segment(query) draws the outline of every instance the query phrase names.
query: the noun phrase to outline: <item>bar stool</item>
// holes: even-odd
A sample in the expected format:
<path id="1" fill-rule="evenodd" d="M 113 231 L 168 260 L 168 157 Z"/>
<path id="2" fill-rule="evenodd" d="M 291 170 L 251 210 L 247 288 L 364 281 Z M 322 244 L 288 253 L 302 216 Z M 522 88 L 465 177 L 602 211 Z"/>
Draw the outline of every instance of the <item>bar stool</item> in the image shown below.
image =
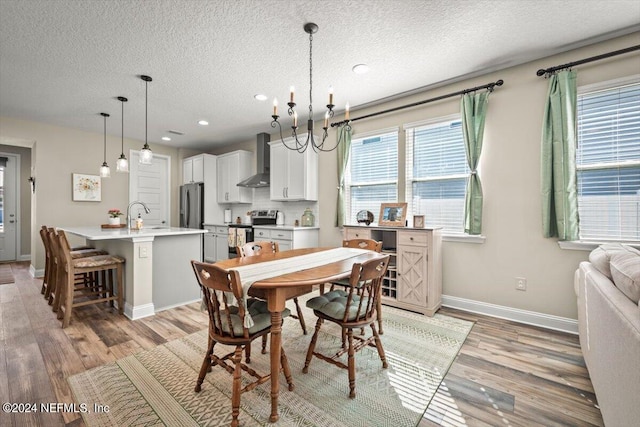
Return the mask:
<path id="1" fill-rule="evenodd" d="M 62 254 L 59 248 L 59 242 L 56 230 L 50 227 L 46 231 L 45 235 L 50 253 L 49 259 L 50 269 L 45 290 L 45 296 L 48 300 L 48 304 L 52 306 L 54 312 L 57 312 L 60 304 L 60 300 L 61 288 L 57 285 L 64 282 L 64 268 L 62 265 Z M 72 258 L 76 259 L 84 257 L 100 255 L 107 255 L 108 252 L 85 246 L 75 247 L 70 251 Z M 84 274 L 79 274 L 74 277 L 75 282 L 86 286 L 95 279 L 92 274 L 86 273 Z"/>
<path id="2" fill-rule="evenodd" d="M 41 293 L 44 294 L 45 299 L 49 299 L 55 284 L 55 256 L 52 249 L 48 233 L 56 231 L 54 229 L 43 225 L 40 230 L 41 237 L 45 251 L 45 268 L 41 290 Z M 77 257 L 84 255 L 88 256 L 95 255 L 106 254 L 107 252 L 95 249 L 89 246 L 80 246 L 71 248 L 72 253 Z M 53 302 L 49 302 L 50 306 Z"/>
<path id="3" fill-rule="evenodd" d="M 58 247 L 64 270 L 64 280 L 58 283 L 61 290 L 58 318 L 62 320 L 62 327 L 65 328 L 69 325 L 73 308 L 91 304 L 107 302 L 113 307 L 113 302 L 117 300 L 119 313 L 123 315 L 124 300 L 123 296 L 124 290 L 124 259 L 118 256 L 110 255 L 98 255 L 73 259 L 70 247 L 64 231 L 58 230 Z M 94 277 L 89 286 L 85 285 L 75 286 L 74 276 L 85 273 L 93 273 Z M 113 275 L 114 269 L 116 274 L 117 290 L 114 293 L 114 280 Z M 98 272 L 102 273 L 100 278 L 96 277 Z"/>

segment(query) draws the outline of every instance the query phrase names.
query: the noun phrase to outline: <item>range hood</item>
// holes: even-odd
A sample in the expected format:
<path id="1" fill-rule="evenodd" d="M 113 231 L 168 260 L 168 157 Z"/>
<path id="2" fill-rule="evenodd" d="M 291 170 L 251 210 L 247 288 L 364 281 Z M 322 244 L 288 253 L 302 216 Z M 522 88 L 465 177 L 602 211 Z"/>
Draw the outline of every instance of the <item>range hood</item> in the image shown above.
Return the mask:
<path id="1" fill-rule="evenodd" d="M 240 187 L 257 188 L 269 187 L 270 183 L 270 147 L 268 143 L 270 140 L 270 135 L 267 133 L 261 133 L 257 135 L 257 147 L 256 151 L 257 159 L 257 174 L 254 175 L 244 180 L 236 185 Z"/>

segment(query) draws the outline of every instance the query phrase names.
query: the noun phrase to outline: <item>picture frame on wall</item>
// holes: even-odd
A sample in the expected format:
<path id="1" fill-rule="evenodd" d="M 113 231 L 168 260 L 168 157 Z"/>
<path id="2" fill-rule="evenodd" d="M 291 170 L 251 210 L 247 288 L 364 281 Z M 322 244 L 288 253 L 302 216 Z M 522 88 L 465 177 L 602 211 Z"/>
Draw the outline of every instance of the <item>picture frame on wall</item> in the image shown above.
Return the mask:
<path id="1" fill-rule="evenodd" d="M 414 215 L 413 218 L 413 227 L 416 228 L 424 228 L 425 226 L 425 219 L 424 215 Z"/>
<path id="2" fill-rule="evenodd" d="M 72 173 L 72 201 L 80 201 L 101 202 L 101 178 L 97 175 L 91 175 Z"/>
<path id="3" fill-rule="evenodd" d="M 379 218 L 378 225 L 385 226 L 404 227 L 406 219 L 407 203 L 383 203 L 381 205 Z"/>

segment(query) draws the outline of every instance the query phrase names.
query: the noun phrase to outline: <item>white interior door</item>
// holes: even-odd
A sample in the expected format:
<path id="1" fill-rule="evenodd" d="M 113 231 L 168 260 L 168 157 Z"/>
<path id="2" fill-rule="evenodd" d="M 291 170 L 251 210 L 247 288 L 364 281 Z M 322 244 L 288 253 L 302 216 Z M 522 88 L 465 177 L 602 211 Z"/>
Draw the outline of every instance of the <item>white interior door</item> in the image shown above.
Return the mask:
<path id="1" fill-rule="evenodd" d="M 139 205 L 135 205 L 131 207 L 131 218 L 135 219 L 140 212 L 146 226 L 170 226 L 170 157 L 154 154 L 152 165 L 143 165 L 139 163 L 139 151 L 130 151 L 130 157 L 129 202 L 138 201 L 144 202 L 152 212 L 146 214 L 143 207 Z"/>
<path id="2" fill-rule="evenodd" d="M 17 259 L 16 254 L 16 245 L 18 224 L 17 188 L 18 182 L 17 175 L 19 172 L 19 156 L 8 154 L 0 154 L 0 261 L 12 261 Z"/>

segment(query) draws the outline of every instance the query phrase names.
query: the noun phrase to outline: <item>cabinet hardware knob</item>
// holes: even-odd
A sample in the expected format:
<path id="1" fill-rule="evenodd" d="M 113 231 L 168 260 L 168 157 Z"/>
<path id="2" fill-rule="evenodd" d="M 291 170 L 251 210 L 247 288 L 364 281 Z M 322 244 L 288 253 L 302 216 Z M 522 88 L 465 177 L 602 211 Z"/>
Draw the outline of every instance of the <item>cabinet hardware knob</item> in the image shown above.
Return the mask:
<path id="1" fill-rule="evenodd" d="M 409 239 L 413 241 L 415 239 L 413 237 L 409 237 L 411 238 Z"/>

